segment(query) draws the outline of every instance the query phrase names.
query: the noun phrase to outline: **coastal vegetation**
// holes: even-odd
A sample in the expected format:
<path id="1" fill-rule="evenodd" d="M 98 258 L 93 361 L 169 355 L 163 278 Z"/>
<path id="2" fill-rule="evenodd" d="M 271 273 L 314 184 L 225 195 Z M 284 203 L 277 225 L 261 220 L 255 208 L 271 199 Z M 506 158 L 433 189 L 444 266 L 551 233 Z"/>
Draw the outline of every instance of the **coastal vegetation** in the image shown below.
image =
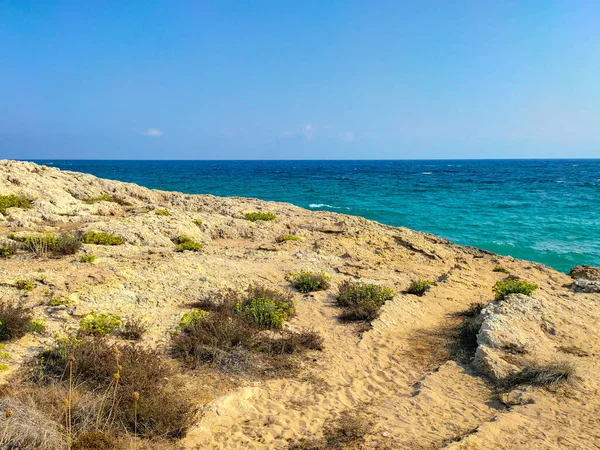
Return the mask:
<path id="1" fill-rule="evenodd" d="M 249 212 L 244 215 L 244 218 L 249 221 L 253 222 L 258 221 L 271 221 L 276 219 L 276 215 L 272 213 L 264 212 Z"/>
<path id="2" fill-rule="evenodd" d="M 155 211 L 155 215 L 164 216 L 170 216 L 170 211 L 166 209 L 158 209 L 156 210 Z"/>
<path id="3" fill-rule="evenodd" d="M 0 302 L 0 341 L 4 341 L 19 338 L 25 335 L 29 330 L 29 325 L 33 319 L 31 309 L 26 307 L 25 304 L 7 301 Z"/>
<path id="4" fill-rule="evenodd" d="M 538 290 L 538 285 L 532 282 L 526 280 L 510 279 L 499 281 L 493 286 L 492 290 L 495 294 L 495 300 L 503 300 L 507 295 L 512 294 L 516 294 L 531 295 L 537 288 Z"/>
<path id="5" fill-rule="evenodd" d="M 204 248 L 202 244 L 195 241 L 189 236 L 179 236 L 176 240 L 177 245 L 174 250 L 176 252 L 181 252 L 188 251 L 197 252 Z"/>
<path id="6" fill-rule="evenodd" d="M 430 281 L 426 280 L 418 280 L 412 282 L 407 290 L 407 293 L 418 296 L 423 296 L 430 288 L 434 283 Z"/>
<path id="7" fill-rule="evenodd" d="M 519 371 L 504 378 L 499 383 L 499 387 L 503 390 L 507 391 L 519 386 L 524 386 L 555 387 L 561 384 L 571 381 L 575 372 L 575 368 L 573 364 L 568 362 L 553 362 L 545 364 L 534 364 L 528 365 Z"/>
<path id="8" fill-rule="evenodd" d="M 331 277 L 322 272 L 315 272 L 302 270 L 295 273 L 291 273 L 286 276 L 286 278 L 292 285 L 295 288 L 300 292 L 305 293 L 329 289 Z"/>
<path id="9" fill-rule="evenodd" d="M 347 321 L 370 321 L 378 317 L 380 308 L 387 301 L 393 299 L 394 293 L 391 288 L 375 284 L 358 281 L 354 281 L 344 280 L 338 287 L 338 291 L 336 299 L 338 306 L 344 308 L 339 319 Z"/>
<path id="10" fill-rule="evenodd" d="M 509 270 L 504 267 L 500 265 L 496 265 L 493 270 L 493 272 L 509 274 L 510 272 Z"/>
<path id="11" fill-rule="evenodd" d="M 121 198 L 112 196 L 110 195 L 104 194 L 98 196 L 88 197 L 82 200 L 85 204 L 92 204 L 104 201 L 104 202 L 108 202 L 115 203 L 122 206 L 131 206 L 131 203 Z"/>
<path id="12" fill-rule="evenodd" d="M 102 336 L 111 333 L 118 329 L 121 325 L 122 322 L 119 316 L 111 314 L 99 313 L 94 311 L 81 318 L 79 330 L 83 335 Z"/>
<path id="13" fill-rule="evenodd" d="M 105 232 L 89 231 L 83 237 L 83 243 L 88 244 L 102 245 L 109 246 L 120 245 L 124 244 L 124 240 L 119 236 L 113 235 Z"/>
<path id="14" fill-rule="evenodd" d="M 32 208 L 31 200 L 23 196 L 18 196 L 14 194 L 8 195 L 0 195 L 0 213 L 5 215 L 7 208 L 15 208 L 28 209 Z"/>
<path id="15" fill-rule="evenodd" d="M 283 234 L 276 239 L 277 242 L 280 243 L 288 241 L 300 241 L 302 240 L 300 237 L 293 234 Z"/>
<path id="16" fill-rule="evenodd" d="M 95 262 L 96 258 L 96 256 L 92 254 L 85 254 L 87 255 L 82 255 L 79 260 L 82 263 L 91 263 Z"/>

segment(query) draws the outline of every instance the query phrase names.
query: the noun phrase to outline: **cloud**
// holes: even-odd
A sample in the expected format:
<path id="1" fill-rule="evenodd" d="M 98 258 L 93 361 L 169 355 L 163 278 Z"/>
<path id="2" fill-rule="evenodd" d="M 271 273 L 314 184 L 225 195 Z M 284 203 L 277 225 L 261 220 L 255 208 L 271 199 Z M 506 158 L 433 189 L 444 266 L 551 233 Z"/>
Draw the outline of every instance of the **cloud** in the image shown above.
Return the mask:
<path id="1" fill-rule="evenodd" d="M 303 129 L 303 133 L 306 140 L 311 141 L 313 137 L 313 128 L 311 124 L 306 124 Z"/>
<path id="2" fill-rule="evenodd" d="M 164 135 L 164 133 L 160 130 L 156 128 L 150 128 L 146 132 L 142 133 L 147 136 L 156 137 L 160 137 Z"/>

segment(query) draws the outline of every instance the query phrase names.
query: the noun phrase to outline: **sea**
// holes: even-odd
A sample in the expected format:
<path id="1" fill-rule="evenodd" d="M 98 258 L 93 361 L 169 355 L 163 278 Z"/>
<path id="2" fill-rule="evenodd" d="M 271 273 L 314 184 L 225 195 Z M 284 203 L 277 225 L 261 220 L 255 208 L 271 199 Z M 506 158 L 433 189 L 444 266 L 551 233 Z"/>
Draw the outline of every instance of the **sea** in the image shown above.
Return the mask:
<path id="1" fill-rule="evenodd" d="M 288 202 L 310 210 L 324 210 L 360 216 L 393 226 L 402 226 L 447 238 L 459 244 L 473 246 L 521 259 L 538 262 L 566 272 L 575 265 L 586 264 L 600 266 L 600 159 L 562 160 L 465 160 L 301 161 L 175 161 L 41 160 L 35 162 L 68 170 L 88 173 L 105 178 L 135 183 L 150 188 L 196 194 L 250 197 L 274 201 Z"/>

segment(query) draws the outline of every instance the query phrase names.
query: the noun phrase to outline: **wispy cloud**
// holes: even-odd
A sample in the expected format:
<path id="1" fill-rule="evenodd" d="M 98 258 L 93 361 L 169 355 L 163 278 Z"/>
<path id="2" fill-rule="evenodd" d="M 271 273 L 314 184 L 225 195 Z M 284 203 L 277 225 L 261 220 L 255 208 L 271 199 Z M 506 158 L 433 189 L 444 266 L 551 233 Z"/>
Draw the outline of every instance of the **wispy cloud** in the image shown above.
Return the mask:
<path id="1" fill-rule="evenodd" d="M 313 137 L 314 130 L 312 125 L 310 124 L 306 124 L 303 128 L 303 133 L 306 140 L 311 141 Z"/>
<path id="2" fill-rule="evenodd" d="M 142 133 L 147 136 L 156 137 L 160 137 L 164 135 L 164 133 L 160 130 L 156 128 L 150 128 L 146 132 Z"/>

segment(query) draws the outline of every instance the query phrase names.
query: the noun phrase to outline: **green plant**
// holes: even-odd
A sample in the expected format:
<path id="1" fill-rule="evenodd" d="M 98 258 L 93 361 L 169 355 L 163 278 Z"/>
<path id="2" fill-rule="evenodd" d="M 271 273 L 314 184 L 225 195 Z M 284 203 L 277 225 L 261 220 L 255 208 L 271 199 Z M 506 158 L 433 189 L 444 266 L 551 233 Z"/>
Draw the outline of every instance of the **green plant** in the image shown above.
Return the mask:
<path id="1" fill-rule="evenodd" d="M 244 215 L 245 219 L 253 222 L 258 221 L 269 221 L 274 220 L 276 219 L 276 215 L 272 213 L 260 212 L 249 212 Z"/>
<path id="2" fill-rule="evenodd" d="M 82 244 L 80 235 L 73 234 L 69 233 L 62 233 L 56 240 L 50 248 L 54 253 L 64 255 L 69 255 L 74 254 L 80 249 Z"/>
<path id="3" fill-rule="evenodd" d="M 124 240 L 118 236 L 103 232 L 90 231 L 85 234 L 83 238 L 83 242 L 87 244 L 106 245 L 119 245 L 124 244 Z"/>
<path id="4" fill-rule="evenodd" d="M 7 196 L 3 195 L 0 195 L 0 213 L 5 214 L 7 209 L 12 207 L 16 208 L 27 209 L 31 209 L 32 205 L 30 200 L 23 196 L 19 196 L 12 194 Z"/>
<path id="5" fill-rule="evenodd" d="M 185 313 L 182 317 L 178 326 L 179 330 L 188 330 L 194 327 L 197 323 L 208 320 L 209 314 L 208 312 L 201 309 L 193 309 L 191 312 Z"/>
<path id="6" fill-rule="evenodd" d="M 57 242 L 57 238 L 55 234 L 50 232 L 46 232 L 48 233 L 25 235 L 18 237 L 13 235 L 11 238 L 16 240 L 21 243 L 22 249 L 36 254 L 39 256 L 43 256 L 56 247 Z"/>
<path id="7" fill-rule="evenodd" d="M 29 332 L 40 334 L 43 334 L 46 330 L 46 323 L 44 319 L 32 319 L 27 326 Z"/>
<path id="8" fill-rule="evenodd" d="M 300 241 L 302 240 L 300 237 L 293 234 L 283 234 L 276 239 L 277 242 L 280 243 L 288 241 Z"/>
<path id="9" fill-rule="evenodd" d="M 262 328 L 267 328 L 280 329 L 286 321 L 294 315 L 295 311 L 295 306 L 291 294 L 285 293 L 260 286 L 252 286 L 247 290 L 247 295 L 236 303 L 235 309 L 238 314 L 250 317 Z"/>
<path id="10" fill-rule="evenodd" d="M 298 291 L 305 293 L 328 289 L 330 285 L 329 281 L 331 277 L 321 272 L 317 273 L 303 270 L 299 272 L 288 274 L 286 278 Z"/>
<path id="11" fill-rule="evenodd" d="M 17 243 L 13 241 L 7 241 L 0 244 L 0 257 L 6 258 L 16 254 L 17 251 L 19 247 Z"/>
<path id="12" fill-rule="evenodd" d="M 28 292 L 32 291 L 36 283 L 32 280 L 18 280 L 15 284 L 16 288 L 22 291 Z"/>
<path id="13" fill-rule="evenodd" d="M 499 281 L 494 285 L 492 289 L 495 294 L 495 300 L 500 300 L 504 299 L 507 295 L 512 294 L 520 294 L 529 295 L 538 288 L 538 285 L 532 282 L 525 280 L 511 279 Z"/>
<path id="14" fill-rule="evenodd" d="M 504 267 L 500 265 L 496 265 L 493 269 L 493 272 L 509 274 L 510 272 L 509 270 Z"/>
<path id="15" fill-rule="evenodd" d="M 180 252 L 186 251 L 191 251 L 195 252 L 199 251 L 203 248 L 202 244 L 195 241 L 191 238 L 187 236 L 179 236 L 176 241 L 178 243 L 173 251 Z"/>
<path id="16" fill-rule="evenodd" d="M 96 256 L 92 254 L 85 254 L 87 255 L 82 255 L 79 259 L 80 262 L 83 263 L 91 263 L 95 262 L 96 258 Z"/>
<path id="17" fill-rule="evenodd" d="M 22 337 L 28 332 L 28 326 L 32 319 L 31 310 L 20 303 L 8 302 L 5 301 L 0 304 L 0 341 L 4 341 Z"/>
<path id="18" fill-rule="evenodd" d="M 116 315 L 92 312 L 82 318 L 80 322 L 80 331 L 84 334 L 99 336 L 105 335 L 114 331 L 121 326 L 121 318 Z"/>
<path id="19" fill-rule="evenodd" d="M 64 306 L 70 306 L 74 303 L 70 299 L 66 297 L 64 298 L 56 297 L 52 297 L 54 298 L 51 298 L 48 304 L 48 305 L 53 307 Z"/>
<path id="20" fill-rule="evenodd" d="M 169 210 L 165 209 L 156 209 L 155 211 L 155 215 L 165 216 L 169 216 L 170 214 Z"/>
<path id="21" fill-rule="evenodd" d="M 430 281 L 426 280 L 419 280 L 417 281 L 413 281 L 407 290 L 407 293 L 419 296 L 423 296 L 425 293 L 434 283 Z"/>
<path id="22" fill-rule="evenodd" d="M 201 228 L 203 223 L 202 220 L 198 219 L 194 219 L 196 220 L 193 220 L 193 223 L 197 226 Z"/>
<path id="23" fill-rule="evenodd" d="M 388 287 L 357 281 L 353 281 L 345 280 L 339 285 L 336 299 L 338 306 L 344 307 L 340 319 L 349 321 L 356 320 L 373 320 L 378 316 L 380 307 L 387 301 L 394 297 L 394 291 Z"/>
<path id="24" fill-rule="evenodd" d="M 120 198 L 104 194 L 98 196 L 92 197 L 88 197 L 82 200 L 83 202 L 88 204 L 92 204 L 103 201 L 108 202 L 116 203 L 122 206 L 129 206 L 133 205 L 129 202 Z"/>

